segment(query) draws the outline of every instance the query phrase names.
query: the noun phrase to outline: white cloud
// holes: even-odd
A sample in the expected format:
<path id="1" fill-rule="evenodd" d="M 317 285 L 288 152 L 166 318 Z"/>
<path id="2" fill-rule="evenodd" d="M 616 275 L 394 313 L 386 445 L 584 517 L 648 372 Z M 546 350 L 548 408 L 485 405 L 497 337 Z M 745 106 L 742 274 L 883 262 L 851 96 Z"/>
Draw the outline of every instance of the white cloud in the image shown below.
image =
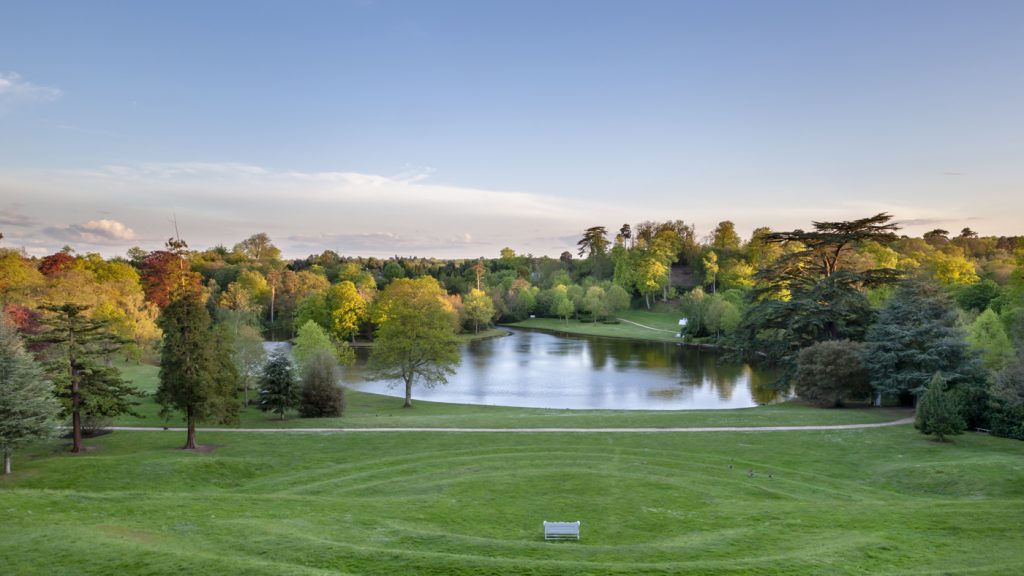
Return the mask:
<path id="1" fill-rule="evenodd" d="M 62 91 L 57 88 L 39 85 L 35 84 L 24 79 L 16 72 L 0 72 L 0 102 L 33 101 L 54 101 L 61 97 Z"/>
<path id="2" fill-rule="evenodd" d="M 76 242 L 94 245 L 121 245 L 136 239 L 136 234 L 132 229 L 115 220 L 103 219 L 90 221 L 83 224 L 73 224 L 68 226 L 47 228 L 43 231 L 52 237 L 65 242 Z"/>

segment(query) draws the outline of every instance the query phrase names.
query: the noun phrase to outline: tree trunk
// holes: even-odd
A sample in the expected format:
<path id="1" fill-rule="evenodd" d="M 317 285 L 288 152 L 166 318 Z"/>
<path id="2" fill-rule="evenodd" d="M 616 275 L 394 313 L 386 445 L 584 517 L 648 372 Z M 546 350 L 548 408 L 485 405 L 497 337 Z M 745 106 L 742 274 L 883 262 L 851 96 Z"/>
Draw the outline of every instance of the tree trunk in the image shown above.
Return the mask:
<path id="1" fill-rule="evenodd" d="M 479 333 L 478 326 L 478 320 L 476 319 L 474 319 L 474 333 L 477 334 Z"/>
<path id="2" fill-rule="evenodd" d="M 187 417 L 187 440 L 184 449 L 192 450 L 197 449 L 195 423 L 194 408 L 190 406 L 186 409 Z"/>
<path id="3" fill-rule="evenodd" d="M 4 470 L 3 474 L 8 476 L 11 472 L 11 452 L 8 450 L 4 450 L 3 457 L 3 466 Z"/>
<path id="4" fill-rule="evenodd" d="M 645 293 L 645 299 L 646 307 L 649 311 L 650 307 L 650 293 Z"/>
<path id="5" fill-rule="evenodd" d="M 411 392 L 412 388 L 412 378 L 405 378 L 405 400 L 402 408 L 412 408 L 412 396 Z"/>
<path id="6" fill-rule="evenodd" d="M 77 385 L 74 385 L 72 395 L 72 403 L 73 407 L 72 418 L 73 429 L 72 433 L 73 443 L 72 453 L 81 453 L 83 450 L 82 442 L 81 419 L 81 415 L 79 407 L 80 399 L 77 389 Z"/>

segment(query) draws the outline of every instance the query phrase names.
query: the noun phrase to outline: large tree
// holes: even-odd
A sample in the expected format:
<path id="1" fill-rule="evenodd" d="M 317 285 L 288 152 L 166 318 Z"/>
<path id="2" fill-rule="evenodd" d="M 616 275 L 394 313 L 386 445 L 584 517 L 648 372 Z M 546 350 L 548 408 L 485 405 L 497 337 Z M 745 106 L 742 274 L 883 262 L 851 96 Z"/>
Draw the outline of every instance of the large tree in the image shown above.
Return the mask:
<path id="1" fill-rule="evenodd" d="M 427 387 L 447 383 L 447 376 L 453 374 L 459 362 L 459 355 L 453 325 L 451 308 L 444 291 L 433 278 L 423 277 L 413 280 L 400 278 L 392 282 L 380 295 L 376 308 L 379 322 L 374 347 L 367 365 L 372 378 L 401 381 L 406 389 L 404 407 L 412 407 L 412 386 L 417 382 Z"/>
<path id="2" fill-rule="evenodd" d="M 817 343 L 802 350 L 799 355 L 794 381 L 796 393 L 800 398 L 824 406 L 841 407 L 847 399 L 864 399 L 870 397 L 871 389 L 867 374 L 862 362 L 863 347 L 860 343 L 847 340 L 836 340 Z"/>
<path id="3" fill-rule="evenodd" d="M 173 300 L 162 310 L 158 322 L 164 334 L 158 387 L 156 398 L 163 408 L 161 413 L 166 417 L 174 410 L 183 412 L 187 423 L 187 436 L 184 449 L 196 449 L 196 422 L 211 419 L 221 422 L 233 422 L 237 417 L 239 406 L 233 399 L 238 379 L 237 370 L 231 358 L 229 335 L 226 330 L 213 330 L 207 309 L 198 293 L 186 290 Z"/>
<path id="4" fill-rule="evenodd" d="M 83 451 L 82 440 L 83 417 L 93 419 L 111 418 L 124 413 L 132 414 L 138 390 L 122 379 L 117 369 L 109 365 L 110 356 L 125 343 L 112 332 L 108 322 L 87 316 L 88 306 L 67 303 L 63 304 L 47 304 L 40 307 L 44 314 L 41 320 L 46 330 L 32 339 L 46 347 L 42 352 L 47 371 L 54 383 L 58 397 L 63 398 L 66 411 L 72 418 L 72 452 L 77 453 Z"/>
<path id="5" fill-rule="evenodd" d="M 877 398 L 884 395 L 898 398 L 906 404 L 912 403 L 925 392 L 935 373 L 941 373 L 947 385 L 957 396 L 962 410 L 970 426 L 978 425 L 983 418 L 986 396 L 987 376 L 980 362 L 979 354 L 968 346 L 964 330 L 959 326 L 957 312 L 949 297 L 935 284 L 917 281 L 907 281 L 902 284 L 880 311 L 877 320 L 866 333 L 864 360 Z"/>
<path id="6" fill-rule="evenodd" d="M 53 394 L 52 384 L 46 379 L 41 367 L 25 349 L 13 323 L 0 313 L 0 450 L 3 454 L 3 474 L 11 473 L 11 459 L 14 449 L 29 439 L 49 436 L 54 432 L 56 420 L 61 410 L 60 403 Z"/>

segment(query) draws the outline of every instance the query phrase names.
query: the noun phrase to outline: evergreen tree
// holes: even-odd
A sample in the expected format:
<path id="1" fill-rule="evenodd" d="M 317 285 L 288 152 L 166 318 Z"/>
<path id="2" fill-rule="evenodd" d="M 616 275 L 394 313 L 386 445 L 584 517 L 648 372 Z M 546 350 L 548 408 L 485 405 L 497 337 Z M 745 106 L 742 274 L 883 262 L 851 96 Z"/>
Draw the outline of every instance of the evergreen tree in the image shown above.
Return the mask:
<path id="1" fill-rule="evenodd" d="M 957 312 L 947 295 L 934 284 L 917 281 L 909 281 L 902 284 L 881 310 L 876 323 L 869 329 L 865 343 L 864 362 L 877 398 L 883 395 L 899 397 L 903 403 L 910 404 L 925 391 L 936 372 L 942 373 L 948 386 L 956 395 L 969 425 L 976 426 L 983 423 L 987 396 L 987 375 L 982 367 L 977 353 L 969 348 L 963 331 L 958 325 Z"/>
<path id="2" fill-rule="evenodd" d="M 4 315 L 0 314 L 0 450 L 3 454 L 4 475 L 11 473 L 11 459 L 14 449 L 27 440 L 49 436 L 55 429 L 56 419 L 62 410 L 59 401 L 54 397 L 52 383 L 46 380 L 41 367 L 25 349 L 14 325 Z"/>
<path id="3" fill-rule="evenodd" d="M 133 414 L 134 399 L 140 392 L 120 377 L 119 370 L 108 365 L 109 357 L 123 345 L 124 341 L 112 333 L 107 321 L 88 317 L 85 312 L 91 307 L 68 303 L 60 305 L 48 304 L 40 307 L 45 313 L 41 321 L 47 330 L 33 338 L 36 342 L 46 345 L 43 355 L 46 359 L 45 367 L 54 384 L 58 396 L 64 400 L 65 412 L 72 417 L 72 453 L 82 452 L 83 420 L 109 418 L 122 414 Z"/>
<path id="4" fill-rule="evenodd" d="M 233 396 L 239 379 L 226 331 L 212 329 L 209 312 L 197 292 L 183 291 L 162 310 L 158 322 L 164 334 L 159 381 L 156 398 L 162 406 L 161 415 L 167 418 L 173 410 L 184 412 L 187 425 L 187 436 L 184 449 L 196 449 L 196 422 L 211 419 L 225 424 L 237 420 L 239 407 Z"/>
<path id="5" fill-rule="evenodd" d="M 279 413 L 281 421 L 285 419 L 286 410 L 298 406 L 300 397 L 300 388 L 296 378 L 294 366 L 286 351 L 278 350 L 271 354 L 267 362 L 264 366 L 260 384 L 260 409 L 265 412 Z"/>
<path id="6" fill-rule="evenodd" d="M 917 407 L 915 422 L 915 428 L 927 435 L 934 435 L 938 441 L 943 442 L 947 436 L 962 434 L 965 428 L 965 422 L 959 411 L 956 396 L 946 389 L 945 383 L 940 374 L 935 373 Z"/>

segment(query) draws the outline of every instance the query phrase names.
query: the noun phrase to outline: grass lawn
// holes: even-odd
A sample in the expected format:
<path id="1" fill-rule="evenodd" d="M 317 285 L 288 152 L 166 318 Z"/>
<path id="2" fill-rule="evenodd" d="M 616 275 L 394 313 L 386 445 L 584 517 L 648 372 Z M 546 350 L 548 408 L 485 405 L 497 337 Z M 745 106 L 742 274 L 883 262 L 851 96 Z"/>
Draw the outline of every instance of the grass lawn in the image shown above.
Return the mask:
<path id="1" fill-rule="evenodd" d="M 858 409 L 824 410 L 794 402 L 736 410 L 641 411 L 617 410 L 559 410 L 438 403 L 414 400 L 414 409 L 402 409 L 400 398 L 348 390 L 346 394 L 348 408 L 343 418 L 302 419 L 290 411 L 283 422 L 278 417 L 251 407 L 241 414 L 241 427 L 350 427 L 355 428 L 378 427 L 495 427 L 518 428 L 557 427 L 674 427 L 851 424 L 895 420 L 909 415 L 904 409 Z M 183 417 L 176 415 L 166 422 L 159 415 L 159 407 L 151 397 L 157 386 L 158 368 L 149 365 L 121 364 L 122 374 L 147 394 L 138 408 L 141 418 L 127 416 L 117 419 L 116 424 L 146 426 L 183 425 Z"/>
<path id="2" fill-rule="evenodd" d="M 208 454 L 178 451 L 182 434 L 163 432 L 119 432 L 85 441 L 92 451 L 76 457 L 63 453 L 66 441 L 43 442 L 15 454 L 15 474 L 0 480 L 0 537 L 4 574 L 248 574 L 426 574 L 790 574 L 1021 574 L 1024 562 L 1024 443 L 974 434 L 958 437 L 955 444 L 938 445 L 905 426 L 886 429 L 808 432 L 669 434 L 510 434 L 390 433 L 369 435 L 201 433 L 199 442 L 218 447 Z M 543 542 L 541 520 L 582 520 L 581 542 Z"/>
<path id="3" fill-rule="evenodd" d="M 679 342 L 680 338 L 674 336 L 679 329 L 678 322 L 683 316 L 675 312 L 651 312 L 640 310 L 628 310 L 619 314 L 620 319 L 634 322 L 659 330 L 652 330 L 621 321 L 617 324 L 608 324 L 578 321 L 571 319 L 567 321 L 551 318 L 539 318 L 531 319 L 508 325 L 513 327 L 530 328 L 563 333 L 646 340 Z"/>

